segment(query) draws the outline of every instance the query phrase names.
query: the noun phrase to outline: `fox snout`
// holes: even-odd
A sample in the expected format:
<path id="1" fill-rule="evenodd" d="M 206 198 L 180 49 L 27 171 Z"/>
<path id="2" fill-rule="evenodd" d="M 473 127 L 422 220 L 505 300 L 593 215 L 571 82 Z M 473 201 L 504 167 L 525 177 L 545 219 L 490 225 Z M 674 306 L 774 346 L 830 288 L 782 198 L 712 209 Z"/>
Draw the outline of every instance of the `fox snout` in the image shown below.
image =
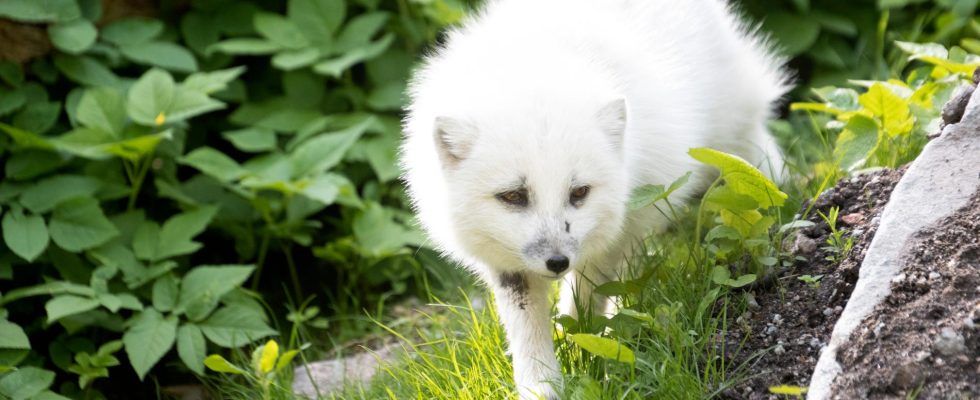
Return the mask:
<path id="1" fill-rule="evenodd" d="M 548 270 L 553 272 L 559 274 L 563 272 L 568 269 L 569 263 L 568 257 L 559 254 L 550 257 L 545 263 Z"/>
<path id="2" fill-rule="evenodd" d="M 522 249 L 523 256 L 528 268 L 539 271 L 544 274 L 559 276 L 570 269 L 579 247 L 578 241 L 565 231 L 547 230 L 547 233 L 543 233 Z"/>

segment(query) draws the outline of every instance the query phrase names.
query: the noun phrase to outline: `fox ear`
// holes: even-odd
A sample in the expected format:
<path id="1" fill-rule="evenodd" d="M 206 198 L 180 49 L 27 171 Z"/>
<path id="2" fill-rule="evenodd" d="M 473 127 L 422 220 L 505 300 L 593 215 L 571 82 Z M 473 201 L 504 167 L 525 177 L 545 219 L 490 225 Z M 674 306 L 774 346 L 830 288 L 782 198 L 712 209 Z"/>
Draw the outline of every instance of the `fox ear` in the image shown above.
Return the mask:
<path id="1" fill-rule="evenodd" d="M 435 122 L 434 137 L 439 155 L 442 161 L 445 166 L 453 166 L 464 159 L 468 154 L 470 150 L 474 136 L 476 133 L 475 129 L 472 125 L 457 119 L 448 117 L 436 117 Z"/>
<path id="2" fill-rule="evenodd" d="M 619 149 L 622 145 L 625 132 L 627 117 L 627 111 L 625 99 L 620 98 L 608 103 L 601 108 L 597 114 L 600 128 L 609 136 L 613 144 Z"/>

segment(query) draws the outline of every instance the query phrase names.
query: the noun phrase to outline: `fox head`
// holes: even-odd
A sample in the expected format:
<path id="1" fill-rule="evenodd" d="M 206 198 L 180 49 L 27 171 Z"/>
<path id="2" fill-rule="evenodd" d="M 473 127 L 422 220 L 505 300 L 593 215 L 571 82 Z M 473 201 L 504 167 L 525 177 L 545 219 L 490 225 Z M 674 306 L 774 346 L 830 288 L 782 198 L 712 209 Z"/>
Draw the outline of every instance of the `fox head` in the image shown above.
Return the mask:
<path id="1" fill-rule="evenodd" d="M 596 260 L 618 236 L 623 226 L 628 189 L 627 171 L 622 154 L 627 114 L 626 101 L 619 99 L 590 107 L 558 106 L 551 108 L 539 104 L 526 112 L 512 112 L 507 115 L 448 115 L 435 117 L 433 138 L 446 180 L 450 218 L 459 244 L 470 256 L 503 272 L 531 272 L 547 278 L 557 279 L 569 271 Z"/>

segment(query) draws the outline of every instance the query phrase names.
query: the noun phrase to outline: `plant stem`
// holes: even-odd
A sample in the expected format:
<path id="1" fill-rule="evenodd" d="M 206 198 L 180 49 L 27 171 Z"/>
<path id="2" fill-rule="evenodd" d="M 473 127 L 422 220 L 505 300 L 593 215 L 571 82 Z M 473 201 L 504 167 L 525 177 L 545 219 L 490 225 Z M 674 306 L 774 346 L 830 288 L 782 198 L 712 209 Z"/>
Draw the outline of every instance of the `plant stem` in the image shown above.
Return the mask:
<path id="1" fill-rule="evenodd" d="M 259 248 L 259 252 L 256 261 L 256 269 L 253 278 L 251 287 L 252 291 L 257 290 L 260 280 L 261 275 L 264 265 L 264 261 L 266 257 L 270 238 L 268 231 L 265 231 L 263 234 L 261 243 Z"/>
<path id="2" fill-rule="evenodd" d="M 127 209 L 127 211 L 132 211 L 135 207 L 136 200 L 142 185 L 149 170 L 149 168 L 152 163 L 150 158 L 141 158 L 135 161 L 135 166 L 136 174 L 128 174 L 130 179 L 131 189 Z M 127 172 L 132 170 L 135 168 L 127 168 Z"/>
<path id="3" fill-rule="evenodd" d="M 303 298 L 302 293 L 300 281 L 298 275 L 297 269 L 292 257 L 291 252 L 291 245 L 283 244 L 282 249 L 285 256 L 294 288 L 294 293 L 297 299 Z"/>

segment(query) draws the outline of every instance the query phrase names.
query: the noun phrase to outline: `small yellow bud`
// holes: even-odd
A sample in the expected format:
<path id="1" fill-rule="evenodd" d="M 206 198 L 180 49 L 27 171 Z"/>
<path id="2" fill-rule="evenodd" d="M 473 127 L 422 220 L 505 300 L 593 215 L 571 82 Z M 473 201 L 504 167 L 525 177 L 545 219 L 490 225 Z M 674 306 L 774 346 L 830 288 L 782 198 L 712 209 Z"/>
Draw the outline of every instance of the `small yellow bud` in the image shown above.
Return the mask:
<path id="1" fill-rule="evenodd" d="M 160 112 L 155 118 L 154 123 L 158 126 L 162 125 L 165 123 L 166 119 L 164 112 Z"/>

